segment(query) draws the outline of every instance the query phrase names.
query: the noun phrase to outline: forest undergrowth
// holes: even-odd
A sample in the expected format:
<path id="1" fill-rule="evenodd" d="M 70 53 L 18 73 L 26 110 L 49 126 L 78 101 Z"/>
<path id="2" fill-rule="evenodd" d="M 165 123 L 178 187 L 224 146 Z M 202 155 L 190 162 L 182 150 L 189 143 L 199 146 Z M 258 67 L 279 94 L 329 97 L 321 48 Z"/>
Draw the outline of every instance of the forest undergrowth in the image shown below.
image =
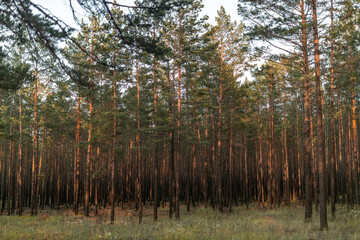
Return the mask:
<path id="1" fill-rule="evenodd" d="M 125 239 L 223 239 L 345 239 L 360 239 L 360 209 L 347 209 L 347 206 L 338 206 L 335 219 L 329 218 L 329 231 L 319 231 L 317 221 L 319 212 L 315 211 L 312 220 L 305 222 L 303 207 L 296 203 L 292 203 L 290 207 L 282 206 L 276 209 L 264 208 L 252 203 L 248 209 L 244 206 L 235 207 L 232 212 L 225 211 L 221 213 L 210 208 L 199 207 L 186 213 L 186 207 L 182 206 L 182 215 L 180 221 L 168 219 L 168 209 L 160 207 L 158 222 L 153 222 L 152 215 L 152 207 L 148 205 L 144 208 L 143 222 L 138 224 L 137 210 L 117 207 L 115 223 L 111 225 L 108 217 L 111 209 L 101 209 L 98 216 L 94 216 L 92 211 L 89 218 L 81 214 L 76 217 L 70 208 L 61 210 L 47 209 L 41 210 L 37 216 L 30 216 L 30 209 L 25 209 L 24 217 L 0 215 L 0 239 Z"/>

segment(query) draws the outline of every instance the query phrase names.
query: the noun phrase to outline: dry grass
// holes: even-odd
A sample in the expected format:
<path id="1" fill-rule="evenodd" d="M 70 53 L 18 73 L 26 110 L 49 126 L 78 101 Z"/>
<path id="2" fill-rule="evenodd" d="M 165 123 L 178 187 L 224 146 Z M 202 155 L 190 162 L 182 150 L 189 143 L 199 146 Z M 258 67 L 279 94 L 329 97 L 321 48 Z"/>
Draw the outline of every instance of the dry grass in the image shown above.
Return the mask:
<path id="1" fill-rule="evenodd" d="M 329 230 L 322 232 L 318 231 L 318 215 L 316 211 L 311 222 L 304 222 L 304 209 L 296 205 L 274 209 L 263 209 L 254 204 L 248 210 L 245 206 L 236 207 L 232 213 L 226 212 L 222 214 L 209 208 L 197 208 L 188 213 L 182 208 L 180 221 L 169 220 L 167 209 L 159 209 L 159 221 L 155 223 L 152 220 L 152 208 L 148 206 L 144 210 L 143 223 L 139 225 L 136 211 L 132 209 L 117 209 L 115 224 L 109 224 L 109 209 L 102 209 L 97 216 L 86 217 L 82 216 L 76 216 L 69 210 L 42 210 L 35 218 L 27 215 L 22 217 L 14 216 L 0 216 L 0 239 L 130 239 L 219 239 L 223 240 L 228 239 L 360 239 L 360 211 L 352 210 L 348 211 L 346 206 L 338 206 L 336 219 L 329 218 Z"/>

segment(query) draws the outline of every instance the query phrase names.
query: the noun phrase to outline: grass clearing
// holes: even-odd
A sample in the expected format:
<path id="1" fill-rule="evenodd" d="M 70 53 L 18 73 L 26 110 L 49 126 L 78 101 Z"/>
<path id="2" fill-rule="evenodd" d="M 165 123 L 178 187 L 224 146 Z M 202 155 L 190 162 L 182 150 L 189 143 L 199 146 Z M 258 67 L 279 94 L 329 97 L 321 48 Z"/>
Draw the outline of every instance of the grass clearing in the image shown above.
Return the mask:
<path id="1" fill-rule="evenodd" d="M 117 209 L 115 223 L 110 225 L 108 210 L 104 210 L 97 216 L 85 217 L 80 215 L 76 216 L 69 210 L 49 210 L 41 211 L 38 216 L 32 217 L 27 215 L 22 217 L 14 216 L 0 216 L 0 239 L 113 239 L 167 239 L 171 240 L 180 239 L 305 239 L 360 239 L 360 211 L 352 210 L 348 211 L 346 206 L 338 206 L 336 219 L 332 220 L 329 216 L 329 231 L 319 232 L 319 215 L 315 210 L 312 220 L 308 222 L 304 222 L 304 207 L 295 206 L 272 209 L 263 209 L 254 204 L 248 209 L 244 206 L 236 207 L 232 213 L 227 212 L 221 213 L 210 208 L 197 208 L 188 213 L 185 208 L 181 208 L 181 221 L 171 220 L 167 217 L 168 210 L 160 208 L 158 222 L 154 223 L 151 214 L 151 207 L 145 208 L 143 222 L 139 226 L 136 210 Z"/>

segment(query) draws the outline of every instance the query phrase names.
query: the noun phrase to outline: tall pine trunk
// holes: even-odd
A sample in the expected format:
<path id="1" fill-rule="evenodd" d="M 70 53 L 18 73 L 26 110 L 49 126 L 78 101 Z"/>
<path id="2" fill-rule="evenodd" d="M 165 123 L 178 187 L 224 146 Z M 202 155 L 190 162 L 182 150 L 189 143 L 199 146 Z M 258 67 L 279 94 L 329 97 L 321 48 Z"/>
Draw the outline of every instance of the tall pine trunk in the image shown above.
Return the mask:
<path id="1" fill-rule="evenodd" d="M 311 94 L 311 90 L 309 84 L 309 77 L 310 72 L 309 67 L 308 53 L 307 38 L 307 27 L 305 8 L 305 1 L 303 0 L 301 2 L 302 28 L 302 41 L 304 77 L 303 88 L 304 86 L 304 161 L 305 183 L 305 219 L 311 218 L 312 214 L 312 182 L 311 161 L 311 127 L 310 118 L 311 112 L 310 108 Z M 301 188 L 301 185 L 298 186 Z"/>
<path id="2" fill-rule="evenodd" d="M 117 102 L 116 100 L 117 96 L 117 87 L 116 80 L 117 82 L 116 59 L 116 50 L 114 50 L 113 63 L 114 70 L 113 71 L 113 112 L 114 116 L 113 117 L 113 128 L 112 145 L 111 166 L 111 197 L 110 195 L 111 201 L 111 211 L 110 222 L 114 224 L 115 212 L 115 166 L 116 146 L 116 134 L 117 120 L 116 116 Z M 116 38 L 114 42 L 116 43 Z"/>
<path id="3" fill-rule="evenodd" d="M 37 105 L 38 89 L 37 68 L 36 66 L 35 75 L 35 82 L 34 103 L 34 110 L 33 131 L 33 140 L 32 145 L 33 149 L 32 153 L 31 182 L 31 215 L 35 215 L 37 206 L 36 199 L 36 167 L 37 147 L 36 149 L 37 143 L 36 145 L 37 138 L 36 133 L 37 135 Z"/>
<path id="4" fill-rule="evenodd" d="M 334 12 L 333 4 L 333 0 L 331 0 L 331 35 L 330 33 L 331 41 L 331 79 L 330 83 L 331 97 L 330 121 L 330 125 L 329 142 L 330 146 L 329 147 L 330 166 L 331 166 L 330 170 L 331 186 L 330 184 L 331 192 L 331 208 L 332 216 L 335 217 L 335 200 L 336 202 L 335 195 L 335 184 L 336 178 L 335 180 L 336 174 L 335 165 L 336 161 L 335 148 L 335 118 L 334 113 L 335 115 L 334 90 L 334 81 L 335 77 L 334 70 L 334 17 L 333 10 Z"/>
<path id="5" fill-rule="evenodd" d="M 177 93 L 178 97 L 177 108 L 177 136 L 176 167 L 175 175 L 176 189 L 176 202 L 175 206 L 176 212 L 176 219 L 180 220 L 180 205 L 179 207 L 180 201 L 180 175 L 179 177 L 180 171 L 180 146 L 181 146 L 180 142 L 180 138 L 181 116 L 181 64 L 182 56 L 181 58 L 182 50 L 181 46 L 182 40 L 181 34 L 182 28 L 181 23 L 182 19 L 181 14 L 181 9 L 179 9 L 179 14 L 178 12 L 179 20 L 179 24 L 178 55 L 178 86 Z"/>
<path id="6" fill-rule="evenodd" d="M 23 196 L 22 189 L 22 172 L 23 168 L 22 163 L 22 133 L 23 129 L 22 122 L 22 81 L 20 80 L 19 100 L 19 142 L 18 159 L 19 163 L 17 176 L 18 194 L 18 215 L 21 216 L 23 211 L 23 201 L 22 194 Z M 1 170 L 0 172 L 1 174 Z"/>
<path id="7" fill-rule="evenodd" d="M 289 169 L 288 156 L 287 137 L 287 115 L 286 100 L 287 102 L 286 95 L 286 77 L 284 74 L 284 88 L 283 93 L 284 113 L 283 124 L 284 124 L 283 129 L 283 139 L 284 159 L 284 188 L 285 204 L 288 205 L 290 204 L 289 191 L 289 186 L 290 188 L 289 181 Z"/>
<path id="8" fill-rule="evenodd" d="M 77 104 L 77 118 L 75 138 L 76 143 L 75 141 L 76 148 L 74 165 L 75 165 L 74 187 L 74 211 L 77 216 L 78 214 L 79 208 L 80 188 L 79 189 L 80 183 L 80 145 L 79 147 L 80 141 L 80 112 L 81 98 L 79 94 Z"/>
<path id="9" fill-rule="evenodd" d="M 137 92 L 137 122 L 136 143 L 136 148 L 137 148 L 136 152 L 137 172 L 137 186 L 136 186 L 138 194 L 137 198 L 138 198 L 139 223 L 143 222 L 142 221 L 142 174 L 141 151 L 140 146 L 141 148 L 140 142 L 141 140 L 140 131 L 140 89 L 139 72 L 138 57 L 137 55 L 136 64 L 136 72 Z"/>
<path id="10" fill-rule="evenodd" d="M 312 6 L 313 26 L 314 55 L 315 57 L 315 73 L 316 89 L 317 121 L 317 143 L 319 170 L 319 179 L 320 201 L 320 230 L 328 229 L 327 218 L 327 205 L 326 172 L 325 144 L 324 128 L 323 111 L 322 101 L 323 99 L 323 95 L 321 87 L 321 80 L 320 57 L 320 52 L 318 32 L 317 11 L 317 0 L 312 0 L 311 2 Z"/>
<path id="11" fill-rule="evenodd" d="M 154 196 L 153 215 L 153 220 L 157 222 L 158 216 L 158 201 L 159 203 L 158 196 L 159 196 L 158 191 L 158 181 L 159 177 L 158 168 L 159 170 L 158 163 L 158 159 L 159 155 L 158 150 L 158 128 L 157 130 L 158 124 L 158 112 L 157 85 L 157 78 L 156 73 L 157 69 L 156 62 L 156 56 L 154 55 L 153 63 L 154 91 L 154 122 L 155 134 L 154 145 L 153 166 L 153 179 L 154 189 L 153 187 L 154 192 Z"/>
<path id="12" fill-rule="evenodd" d="M 90 200 L 90 171 L 91 155 L 92 145 L 91 141 L 92 137 L 92 132 L 93 124 L 92 126 L 93 104 L 93 95 L 92 97 L 93 91 L 93 57 L 92 59 L 93 54 L 94 26 L 94 18 L 92 21 L 91 44 L 90 49 L 91 47 L 90 54 L 90 73 L 89 94 L 89 117 L 88 138 L 87 153 L 85 165 L 85 169 L 84 190 L 85 195 L 84 198 L 84 204 L 85 216 L 89 216 Z"/>

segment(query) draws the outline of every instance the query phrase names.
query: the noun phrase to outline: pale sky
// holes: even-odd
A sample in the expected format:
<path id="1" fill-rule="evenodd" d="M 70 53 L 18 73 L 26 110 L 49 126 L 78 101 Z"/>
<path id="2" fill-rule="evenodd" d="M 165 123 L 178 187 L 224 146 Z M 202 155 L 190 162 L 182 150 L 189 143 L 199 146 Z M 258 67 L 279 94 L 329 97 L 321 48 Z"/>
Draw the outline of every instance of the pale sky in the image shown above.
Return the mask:
<path id="1" fill-rule="evenodd" d="M 238 0 L 203 0 L 204 7 L 202 13 L 208 15 L 210 23 L 214 23 L 215 16 L 217 16 L 217 10 L 219 10 L 221 5 L 223 6 L 228 14 L 230 14 L 233 21 L 236 20 L 238 23 L 240 19 L 237 13 L 237 4 Z M 46 8 L 56 16 L 74 28 L 76 26 L 73 20 L 72 14 L 70 9 L 68 0 L 34 0 L 35 3 L 37 3 Z M 120 4 L 132 5 L 133 0 L 118 0 L 117 2 Z M 72 1 L 75 6 L 76 1 Z"/>
<path id="2" fill-rule="evenodd" d="M 203 14 L 205 14 L 209 16 L 209 22 L 214 23 L 215 16 L 217 16 L 217 12 L 220 8 L 221 4 L 225 9 L 228 15 L 229 14 L 230 14 L 233 21 L 235 20 L 238 22 L 240 21 L 240 17 L 237 13 L 237 6 L 238 0 L 203 0 L 204 7 L 203 10 Z"/>

